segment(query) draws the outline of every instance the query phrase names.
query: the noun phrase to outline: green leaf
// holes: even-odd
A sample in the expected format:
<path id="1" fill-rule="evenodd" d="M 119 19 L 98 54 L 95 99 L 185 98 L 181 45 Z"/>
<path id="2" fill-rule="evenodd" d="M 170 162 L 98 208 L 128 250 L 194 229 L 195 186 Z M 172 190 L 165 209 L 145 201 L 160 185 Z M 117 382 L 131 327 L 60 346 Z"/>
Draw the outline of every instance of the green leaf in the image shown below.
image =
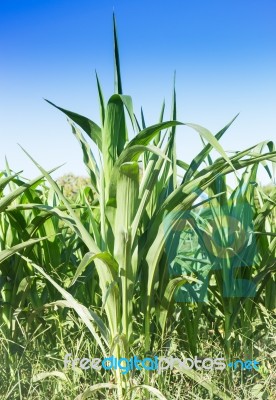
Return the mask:
<path id="1" fill-rule="evenodd" d="M 129 389 L 129 393 L 131 391 L 136 391 L 137 389 L 141 389 L 145 390 L 150 393 L 154 395 L 154 396 L 160 400 L 167 400 L 167 399 L 159 390 L 152 386 L 144 384 L 140 385 L 134 386 Z"/>
<path id="2" fill-rule="evenodd" d="M 93 396 L 94 392 L 97 391 L 104 389 L 113 390 L 111 389 L 117 390 L 118 386 L 114 384 L 110 383 L 100 383 L 91 386 L 87 389 L 81 394 L 76 397 L 75 400 L 83 400 L 88 398 L 92 398 L 90 397 Z"/>
<path id="3" fill-rule="evenodd" d="M 176 121 L 166 121 L 168 122 L 164 122 L 153 125 L 139 132 L 137 136 L 129 142 L 127 146 L 128 148 L 134 145 L 148 145 L 153 138 L 158 134 L 159 134 L 161 130 L 174 126 L 179 125 L 183 125 L 183 123 Z"/>
<path id="4" fill-rule="evenodd" d="M 183 180 L 183 183 L 191 179 L 191 178 L 193 174 L 198 168 L 209 154 L 213 147 L 211 143 L 209 142 L 201 151 L 192 161 Z M 238 116 L 240 114 L 237 114 L 226 126 L 215 135 L 215 140 L 219 140 L 227 130 L 232 124 Z"/>
<path id="5" fill-rule="evenodd" d="M 101 152 L 102 149 L 102 133 L 101 129 L 97 124 L 86 117 L 71 111 L 67 110 L 56 105 L 50 101 L 46 99 L 44 100 L 64 113 L 66 115 L 74 122 L 82 128 L 94 142 L 98 147 Z"/>
<path id="6" fill-rule="evenodd" d="M 89 252 L 87 253 L 86 253 L 78 267 L 76 272 L 70 284 L 70 286 L 72 286 L 85 269 L 93 260 L 98 259 L 102 260 L 110 269 L 114 270 L 116 274 L 118 269 L 118 265 L 117 263 L 114 259 L 108 252 L 104 252 L 96 254 L 94 254 L 90 252 Z"/>
<path id="7" fill-rule="evenodd" d="M 263 384 L 256 384 L 252 387 L 251 392 L 251 394 L 253 399 L 261 399 L 263 398 L 263 394 L 262 390 L 266 388 L 265 387 Z"/>
<path id="8" fill-rule="evenodd" d="M 159 123 L 162 123 L 163 122 L 165 107 L 165 99 L 162 104 L 159 120 Z M 159 133 L 154 139 L 154 144 L 157 145 L 160 141 L 161 135 L 160 131 Z M 147 126 L 143 126 L 143 129 L 147 128 L 145 127 Z"/>
<path id="9" fill-rule="evenodd" d="M 100 110 L 101 120 L 102 126 L 104 126 L 105 116 L 105 103 L 103 94 L 102 90 L 98 77 L 97 72 L 95 72 L 96 74 L 97 87 L 98 91 L 98 95 Z"/>
<path id="10" fill-rule="evenodd" d="M 18 244 L 14 246 L 9 249 L 6 249 L 0 252 L 0 263 L 19 251 L 25 248 L 33 245 L 43 240 L 48 239 L 48 237 L 41 237 L 43 238 L 33 239 L 29 239 L 29 240 L 22 243 Z"/>
<path id="11" fill-rule="evenodd" d="M 48 372 L 42 372 L 35 375 L 34 374 L 31 381 L 35 383 L 45 379 L 45 378 L 54 377 L 58 378 L 64 381 L 67 381 L 67 377 L 66 376 L 63 372 L 59 371 L 52 371 Z"/>
<path id="12" fill-rule="evenodd" d="M 189 276 L 182 276 L 173 279 L 169 281 L 167 287 L 166 287 L 164 295 L 161 301 L 161 307 L 159 321 L 162 333 L 163 334 L 164 334 L 166 323 L 168 319 L 168 316 L 171 310 L 171 305 L 173 304 L 174 300 L 174 295 L 176 291 L 179 287 L 181 287 L 186 283 L 201 283 L 200 281 L 196 279 Z"/>
<path id="13" fill-rule="evenodd" d="M 227 161 L 234 171 L 235 169 L 231 161 L 216 138 L 212 134 L 212 133 L 205 128 L 199 125 L 190 123 L 185 123 L 186 126 L 190 127 L 198 132 L 202 137 L 208 141 L 208 142 L 212 147 L 214 149 Z M 229 123 L 227 127 L 225 130 L 229 127 Z M 231 120 L 230 124 L 233 122 Z M 204 152 L 207 153 L 207 150 Z"/>
<path id="14" fill-rule="evenodd" d="M 76 301 L 72 295 L 64 289 L 56 282 L 39 266 L 26 257 L 21 255 L 21 257 L 49 281 L 58 291 L 75 311 L 79 316 L 82 321 L 87 327 L 96 341 L 101 350 L 103 355 L 106 357 L 107 355 L 106 351 L 101 339 L 97 333 L 91 321 L 91 315 L 88 309 L 83 305 Z"/>
<path id="15" fill-rule="evenodd" d="M 114 53 L 114 92 L 117 94 L 121 94 L 123 93 L 120 68 L 119 50 L 117 32 L 115 15 L 113 12 L 113 33 Z"/>
<path id="16" fill-rule="evenodd" d="M 12 202 L 22 194 L 29 188 L 39 184 L 43 182 L 44 176 L 42 175 L 26 183 L 24 183 L 19 187 L 15 190 L 8 194 L 0 200 L 0 213 L 4 211 Z M 58 167 L 49 171 L 49 173 L 53 172 L 54 171 L 60 167 Z"/>
<path id="17" fill-rule="evenodd" d="M 228 395 L 218 388 L 215 384 L 211 382 L 207 382 L 207 381 L 203 379 L 202 375 L 195 371 L 183 368 L 176 365 L 175 364 L 175 368 L 180 372 L 187 376 L 196 382 L 200 385 L 208 390 L 210 395 L 215 395 L 219 397 L 220 399 L 225 400 L 231 400 L 231 399 Z"/>
<path id="18" fill-rule="evenodd" d="M 0 180 L 0 191 L 2 191 L 5 187 L 8 184 L 17 176 L 23 171 L 21 171 L 17 173 L 3 178 L 1 179 Z"/>
<path id="19" fill-rule="evenodd" d="M 97 313 L 96 313 L 90 309 L 87 309 L 89 313 L 91 318 L 89 318 L 95 322 L 99 329 L 101 333 L 106 345 L 108 346 L 109 335 L 110 335 L 109 331 L 106 325 L 103 320 L 99 317 Z M 54 310 L 56 307 L 67 308 L 73 308 L 73 305 L 66 300 L 60 300 L 46 304 L 40 309 L 54 307 Z"/>
<path id="20" fill-rule="evenodd" d="M 98 192 L 99 176 L 99 169 L 97 163 L 89 145 L 85 139 L 80 131 L 72 124 L 70 120 L 68 120 L 69 124 L 71 125 L 72 131 L 72 132 L 80 144 L 82 149 L 83 155 L 83 160 L 85 165 L 86 165 L 89 175 L 90 175 L 91 183 L 95 191 Z"/>

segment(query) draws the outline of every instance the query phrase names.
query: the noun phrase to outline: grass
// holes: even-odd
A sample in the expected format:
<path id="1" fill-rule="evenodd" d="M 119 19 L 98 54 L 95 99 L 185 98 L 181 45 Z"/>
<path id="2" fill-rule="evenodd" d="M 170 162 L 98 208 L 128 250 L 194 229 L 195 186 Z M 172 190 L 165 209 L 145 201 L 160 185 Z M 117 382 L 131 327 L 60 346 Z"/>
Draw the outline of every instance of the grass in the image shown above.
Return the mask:
<path id="1" fill-rule="evenodd" d="M 95 347 L 87 337 L 87 332 L 83 324 L 77 319 L 73 313 L 69 313 L 67 317 L 68 324 L 63 324 L 64 340 L 57 340 L 56 347 L 52 347 L 46 331 L 42 331 L 37 337 L 36 333 L 22 342 L 22 353 L 15 356 L 10 355 L 10 359 L 14 360 L 10 366 L 9 375 L 5 374 L 4 370 L 1 370 L 2 391 L 5 387 L 5 398 L 15 399 L 20 398 L 20 390 L 22 398 L 45 399 L 50 396 L 54 399 L 59 399 L 61 392 L 64 399 L 71 399 L 83 392 L 93 383 L 114 382 L 112 376 L 102 369 L 99 374 L 92 370 L 84 371 L 79 368 L 74 371 L 70 368 L 64 371 L 62 355 L 72 351 L 74 356 L 91 356 L 96 353 Z M 251 395 L 259 388 L 263 398 L 272 399 L 275 388 L 275 376 L 272 371 L 275 370 L 275 357 L 272 352 L 276 345 L 273 341 L 275 337 L 275 326 L 271 322 L 272 316 L 268 313 L 268 326 L 271 330 L 271 341 L 261 341 L 260 358 L 264 362 L 260 372 L 243 372 L 239 371 L 233 372 L 233 379 L 232 383 L 233 399 L 246 399 L 258 398 Z M 210 393 L 203 387 L 179 372 L 175 371 L 164 371 L 159 383 L 157 376 L 155 382 L 165 396 L 169 399 L 211 398 Z M 200 354 L 207 354 L 214 357 L 218 355 L 218 348 L 215 335 L 211 336 L 205 333 L 200 336 L 203 340 L 200 346 Z M 201 382 L 214 383 L 222 389 L 227 376 L 223 373 L 215 371 L 205 371 L 201 376 Z M 175 335 L 174 340 L 174 355 L 182 357 L 180 348 L 185 349 L 186 342 Z M 59 319 L 58 310 L 50 315 L 45 313 L 44 318 L 51 327 L 50 317 Z M 101 391 L 94 394 L 92 398 L 97 399 L 103 399 L 107 397 L 107 391 Z M 137 374 L 131 377 L 135 385 L 143 382 L 143 376 Z M 7 347 L 6 338 L 1 334 L 1 348 Z M 109 392 L 108 398 L 118 398 L 113 394 Z M 141 392 L 136 398 L 141 398 Z M 44 343 L 43 350 L 40 344 Z M 53 371 L 58 374 L 53 376 Z M 136 353 L 140 352 L 136 348 Z M 214 399 L 219 398 L 214 395 Z"/>

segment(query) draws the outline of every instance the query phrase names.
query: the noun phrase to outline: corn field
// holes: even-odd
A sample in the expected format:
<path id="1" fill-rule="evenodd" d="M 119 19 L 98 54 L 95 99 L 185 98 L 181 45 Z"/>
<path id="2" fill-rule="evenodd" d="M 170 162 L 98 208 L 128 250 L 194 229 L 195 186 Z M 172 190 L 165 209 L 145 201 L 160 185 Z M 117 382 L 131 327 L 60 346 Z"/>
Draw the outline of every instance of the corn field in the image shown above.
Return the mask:
<path id="1" fill-rule="evenodd" d="M 0 350 L 2 365 L 0 371 L 0 399 L 169 399 L 273 399 L 275 394 L 275 369 L 276 247 L 276 189 L 273 185 L 267 190 L 258 182 L 258 169 L 264 167 L 272 181 L 275 176 L 276 148 L 270 140 L 228 155 L 220 144 L 220 139 L 229 132 L 237 116 L 218 132 L 214 134 L 200 125 L 177 121 L 176 89 L 174 85 L 170 117 L 164 102 L 155 125 L 147 126 L 143 113 L 135 114 L 131 97 L 123 93 L 116 25 L 114 17 L 114 93 L 106 102 L 97 73 L 96 78 L 101 124 L 48 102 L 67 117 L 72 133 L 80 146 L 88 175 L 70 196 L 63 183 L 50 177 L 57 167 L 48 172 L 22 147 L 27 157 L 37 166 L 39 177 L 28 181 L 6 161 L 6 168 L 0 172 Z M 135 355 L 142 357 L 224 357 L 227 363 L 237 360 L 259 360 L 259 370 L 245 371 L 241 370 L 207 371 L 179 368 L 168 369 L 159 374 L 150 370 L 134 370 L 125 375 L 119 370 L 99 370 L 64 367 L 64 356 L 69 353 L 75 358 L 112 357 L 129 359 Z M 176 134 L 184 128 L 189 135 L 200 135 L 203 149 L 188 163 L 176 157 Z M 236 186 L 228 184 L 228 175 L 235 176 Z"/>

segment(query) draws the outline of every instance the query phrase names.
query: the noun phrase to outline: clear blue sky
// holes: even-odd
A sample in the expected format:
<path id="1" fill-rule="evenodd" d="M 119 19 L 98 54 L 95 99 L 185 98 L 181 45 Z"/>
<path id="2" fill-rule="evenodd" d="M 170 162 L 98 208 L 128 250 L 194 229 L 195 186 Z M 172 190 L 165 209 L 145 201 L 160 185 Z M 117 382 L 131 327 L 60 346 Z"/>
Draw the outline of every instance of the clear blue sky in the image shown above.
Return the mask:
<path id="1" fill-rule="evenodd" d="M 132 95 L 136 113 L 143 104 L 147 124 L 156 123 L 163 98 L 167 101 L 167 120 L 170 115 L 170 102 L 173 74 L 176 69 L 177 83 L 178 120 L 201 124 L 215 133 L 239 112 L 240 116 L 221 143 L 226 150 L 239 150 L 267 139 L 276 140 L 276 0 L 158 0 L 23 0 L 0 0 L 0 114 L 1 120 L 0 169 L 4 167 L 5 154 L 14 170 L 24 169 L 24 173 L 28 178 L 37 175 L 37 171 L 16 144 L 20 142 L 44 167 L 49 168 L 67 162 L 58 175 L 69 171 L 84 175 L 81 152 L 63 115 L 43 101 L 44 97 L 65 108 L 81 113 L 99 122 L 94 69 L 99 73 L 106 100 L 113 93 L 112 16 L 113 7 L 117 18 L 124 92 Z M 177 152 L 182 159 L 189 161 L 201 147 L 200 141 L 193 131 L 183 128 L 178 131 Z"/>

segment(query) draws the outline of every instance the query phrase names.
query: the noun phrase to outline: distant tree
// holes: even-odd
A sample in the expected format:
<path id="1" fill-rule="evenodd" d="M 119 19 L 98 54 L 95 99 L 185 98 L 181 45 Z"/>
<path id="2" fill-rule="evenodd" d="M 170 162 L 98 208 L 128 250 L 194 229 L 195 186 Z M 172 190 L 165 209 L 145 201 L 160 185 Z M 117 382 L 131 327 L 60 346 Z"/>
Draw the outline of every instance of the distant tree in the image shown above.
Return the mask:
<path id="1" fill-rule="evenodd" d="M 57 181 L 58 185 L 62 188 L 64 195 L 69 199 L 73 201 L 77 201 L 76 200 L 81 189 L 82 189 L 87 186 L 91 186 L 89 177 L 77 176 L 71 173 L 69 173 L 64 175 L 57 179 Z"/>

